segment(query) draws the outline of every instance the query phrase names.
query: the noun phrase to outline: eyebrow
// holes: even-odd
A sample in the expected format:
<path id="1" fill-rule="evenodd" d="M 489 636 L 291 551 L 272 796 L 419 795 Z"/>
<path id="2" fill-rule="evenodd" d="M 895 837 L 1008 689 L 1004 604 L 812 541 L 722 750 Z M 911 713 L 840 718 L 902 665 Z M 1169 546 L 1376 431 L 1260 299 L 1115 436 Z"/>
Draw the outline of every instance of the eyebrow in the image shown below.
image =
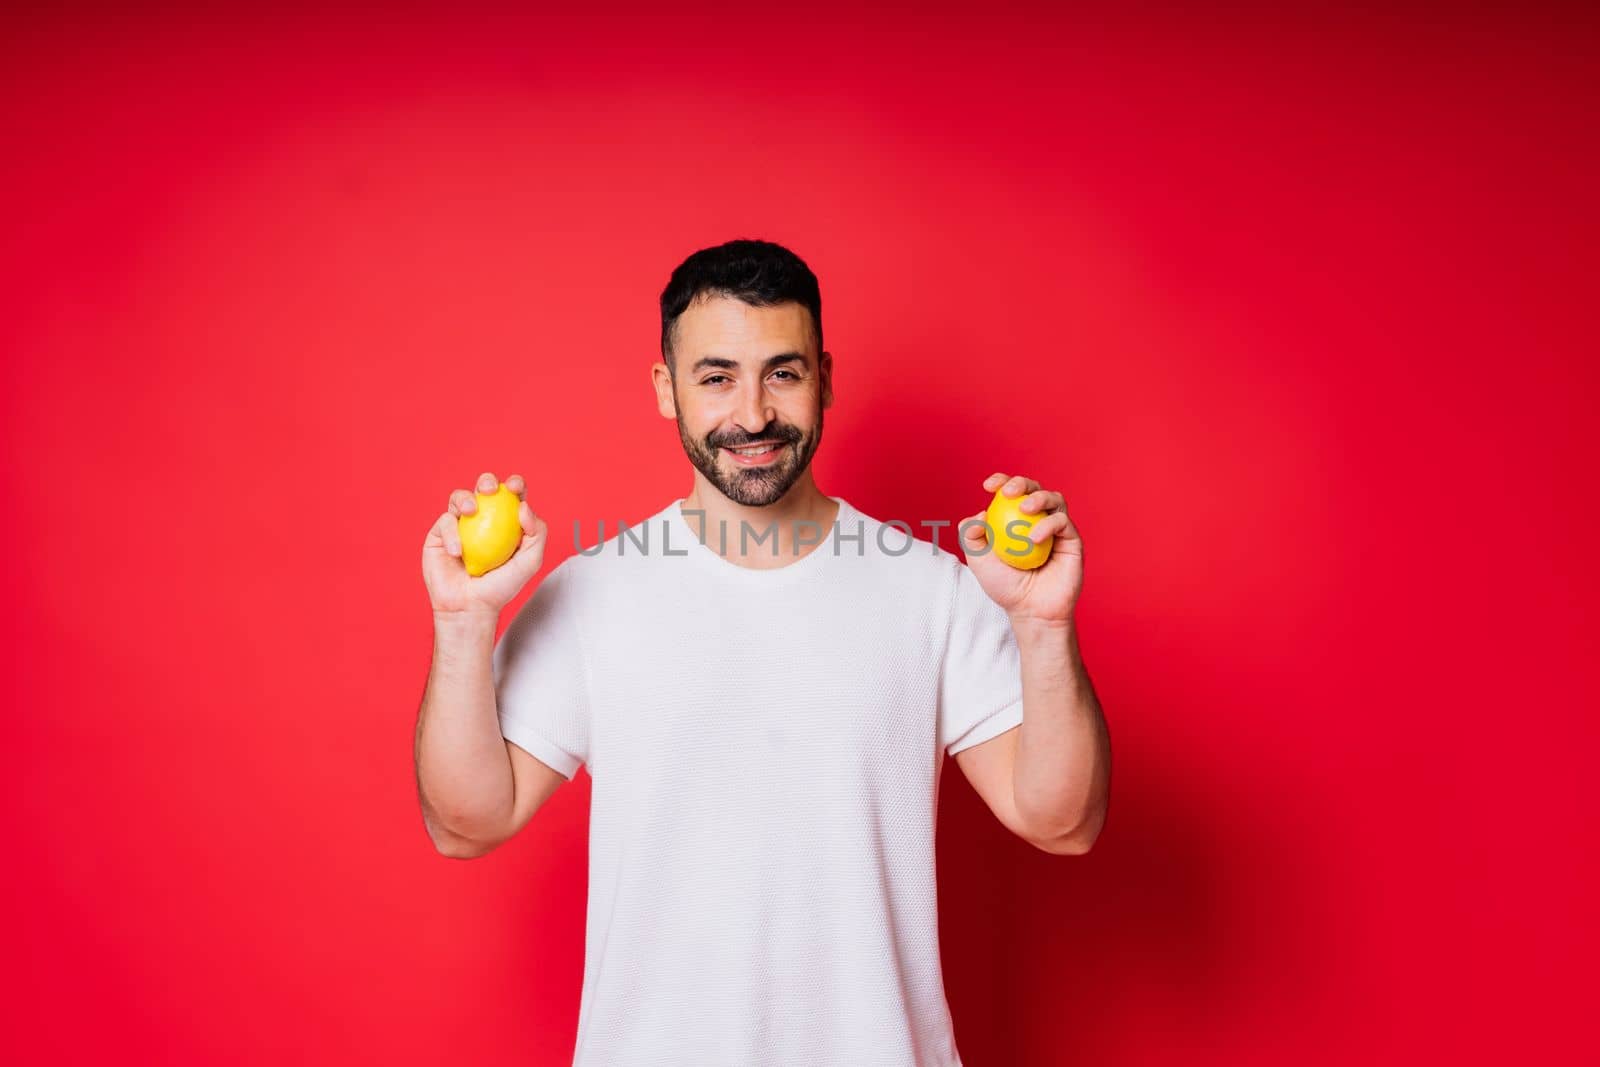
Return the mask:
<path id="1" fill-rule="evenodd" d="M 690 369 L 690 374 L 695 374 L 705 369 L 736 369 L 740 366 L 737 361 L 724 357 L 708 357 L 697 360 Z M 765 370 L 784 363 L 797 362 L 804 364 L 805 358 L 802 353 L 791 351 L 769 356 L 762 365 Z"/>

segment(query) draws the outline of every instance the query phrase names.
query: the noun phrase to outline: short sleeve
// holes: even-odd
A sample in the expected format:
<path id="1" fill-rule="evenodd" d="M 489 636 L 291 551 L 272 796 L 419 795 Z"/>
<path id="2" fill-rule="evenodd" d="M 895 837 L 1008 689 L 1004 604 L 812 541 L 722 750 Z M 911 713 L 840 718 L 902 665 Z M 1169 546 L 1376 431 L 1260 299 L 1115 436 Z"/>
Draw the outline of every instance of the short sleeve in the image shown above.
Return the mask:
<path id="1" fill-rule="evenodd" d="M 580 764 L 588 762 L 590 709 L 576 597 L 568 560 L 541 580 L 531 597 L 524 603 L 495 645 L 491 659 L 501 735 L 570 780 Z"/>
<path id="2" fill-rule="evenodd" d="M 956 577 L 946 646 L 940 669 L 938 708 L 940 745 L 951 755 L 988 740 L 1020 724 L 1023 718 L 1020 655 L 1010 621 L 1004 610 L 988 596 L 966 564 L 955 563 Z"/>

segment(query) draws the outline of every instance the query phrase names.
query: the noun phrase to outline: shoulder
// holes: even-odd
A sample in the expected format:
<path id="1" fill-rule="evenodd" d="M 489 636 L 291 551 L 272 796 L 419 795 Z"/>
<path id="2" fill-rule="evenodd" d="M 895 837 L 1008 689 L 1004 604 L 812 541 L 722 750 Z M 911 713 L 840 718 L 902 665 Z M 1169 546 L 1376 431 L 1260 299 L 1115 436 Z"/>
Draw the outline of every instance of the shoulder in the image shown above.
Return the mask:
<path id="1" fill-rule="evenodd" d="M 968 571 L 965 563 L 952 549 L 958 536 L 953 520 L 880 518 L 852 506 L 839 515 L 839 539 L 860 537 L 861 555 L 873 561 L 875 570 L 916 586 L 937 586 L 953 596 L 962 572 Z"/>
<path id="2" fill-rule="evenodd" d="M 630 579 L 630 570 L 645 566 L 653 559 L 659 557 L 670 536 L 674 554 L 680 554 L 683 546 L 679 530 L 667 530 L 672 524 L 669 506 L 643 518 L 632 520 L 606 518 L 573 521 L 570 530 L 570 553 L 550 572 L 552 577 L 559 571 L 570 585 L 591 587 Z"/>

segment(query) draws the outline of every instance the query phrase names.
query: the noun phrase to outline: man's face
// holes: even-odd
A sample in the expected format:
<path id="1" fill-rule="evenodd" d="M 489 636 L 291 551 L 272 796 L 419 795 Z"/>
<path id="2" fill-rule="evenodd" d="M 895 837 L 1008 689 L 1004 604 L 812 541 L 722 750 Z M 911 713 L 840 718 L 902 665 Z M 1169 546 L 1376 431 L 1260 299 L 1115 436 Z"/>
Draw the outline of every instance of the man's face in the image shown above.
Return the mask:
<path id="1" fill-rule="evenodd" d="M 702 295 L 677 320 L 673 349 L 675 374 L 669 378 L 664 364 L 656 364 L 656 383 L 661 414 L 676 418 L 681 442 L 691 462 L 724 496 L 740 505 L 762 507 L 779 501 L 806 470 L 821 440 L 824 408 L 831 404 L 831 355 L 818 353 L 809 310 L 795 302 L 764 308 L 753 307 L 734 298 Z M 756 455 L 741 455 L 732 450 L 749 447 Z"/>

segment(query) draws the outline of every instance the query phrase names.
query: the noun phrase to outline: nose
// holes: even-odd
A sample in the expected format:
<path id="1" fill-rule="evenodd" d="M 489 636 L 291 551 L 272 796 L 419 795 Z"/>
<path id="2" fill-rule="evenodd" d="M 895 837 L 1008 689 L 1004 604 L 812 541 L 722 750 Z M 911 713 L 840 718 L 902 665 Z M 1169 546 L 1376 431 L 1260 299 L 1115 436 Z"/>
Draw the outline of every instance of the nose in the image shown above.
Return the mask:
<path id="1" fill-rule="evenodd" d="M 775 410 L 767 394 L 764 383 L 758 380 L 753 382 L 747 381 L 742 385 L 734 415 L 734 421 L 745 433 L 753 435 L 758 433 L 771 423 L 775 415 Z"/>

